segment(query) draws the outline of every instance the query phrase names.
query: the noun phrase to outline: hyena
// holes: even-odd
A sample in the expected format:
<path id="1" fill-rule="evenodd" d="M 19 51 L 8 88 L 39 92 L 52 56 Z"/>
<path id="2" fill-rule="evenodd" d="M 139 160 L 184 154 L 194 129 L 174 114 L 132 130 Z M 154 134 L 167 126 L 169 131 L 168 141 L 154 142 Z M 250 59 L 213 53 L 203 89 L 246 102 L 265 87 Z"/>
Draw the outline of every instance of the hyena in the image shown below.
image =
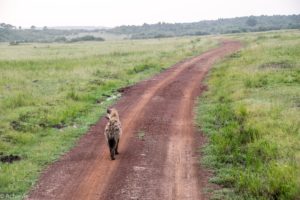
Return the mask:
<path id="1" fill-rule="evenodd" d="M 112 108 L 111 109 L 107 109 L 107 114 L 106 118 L 109 120 L 105 128 L 104 134 L 108 144 L 110 151 L 111 159 L 114 160 L 115 160 L 115 154 L 119 154 L 118 151 L 118 146 L 121 134 L 122 134 L 121 124 L 120 122 L 118 113 L 116 109 Z"/>

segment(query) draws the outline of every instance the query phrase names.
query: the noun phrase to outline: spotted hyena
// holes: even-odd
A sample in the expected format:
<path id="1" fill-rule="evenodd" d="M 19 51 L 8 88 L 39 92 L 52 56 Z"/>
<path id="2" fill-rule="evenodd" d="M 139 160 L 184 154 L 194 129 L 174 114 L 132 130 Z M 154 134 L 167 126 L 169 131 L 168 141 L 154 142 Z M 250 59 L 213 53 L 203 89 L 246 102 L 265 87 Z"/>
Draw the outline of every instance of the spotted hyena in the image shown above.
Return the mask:
<path id="1" fill-rule="evenodd" d="M 111 159 L 114 160 L 115 160 L 115 154 L 118 154 L 118 146 L 121 134 L 122 134 L 121 124 L 120 122 L 118 113 L 116 109 L 112 108 L 111 109 L 107 109 L 107 114 L 106 118 L 109 120 L 105 128 L 104 134 L 108 144 L 110 151 Z"/>

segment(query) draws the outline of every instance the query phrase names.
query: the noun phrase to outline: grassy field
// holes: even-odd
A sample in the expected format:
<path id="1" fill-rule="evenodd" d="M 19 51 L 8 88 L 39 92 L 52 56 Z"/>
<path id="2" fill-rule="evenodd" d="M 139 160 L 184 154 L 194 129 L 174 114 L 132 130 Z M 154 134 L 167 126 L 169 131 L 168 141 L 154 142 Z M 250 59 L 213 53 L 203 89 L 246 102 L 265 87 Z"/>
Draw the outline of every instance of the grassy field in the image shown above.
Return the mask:
<path id="1" fill-rule="evenodd" d="M 62 154 L 71 148 L 80 136 L 87 131 L 90 125 L 96 122 L 110 104 L 119 96 L 117 89 L 121 87 L 130 85 L 161 71 L 182 59 L 198 54 L 217 45 L 217 41 L 209 37 L 188 37 L 181 38 L 146 40 L 137 40 L 75 43 L 71 44 L 28 44 L 13 46 L 9 46 L 5 43 L 0 44 L 0 159 L 0 199 L 22 199 L 26 193 L 35 183 L 39 174 L 44 167 L 55 160 Z M 19 160 L 9 164 L 9 159 Z"/>
<path id="2" fill-rule="evenodd" d="M 203 149 L 205 156 L 202 162 L 213 168 L 216 176 L 210 180 L 214 183 L 220 184 L 224 187 L 214 193 L 214 199 L 275 199 L 300 199 L 300 31 L 282 31 L 276 32 L 245 34 L 230 36 L 232 38 L 241 40 L 245 46 L 242 50 L 228 57 L 213 68 L 207 80 L 209 90 L 199 99 L 198 112 L 198 123 L 202 131 L 208 135 L 209 144 Z"/>

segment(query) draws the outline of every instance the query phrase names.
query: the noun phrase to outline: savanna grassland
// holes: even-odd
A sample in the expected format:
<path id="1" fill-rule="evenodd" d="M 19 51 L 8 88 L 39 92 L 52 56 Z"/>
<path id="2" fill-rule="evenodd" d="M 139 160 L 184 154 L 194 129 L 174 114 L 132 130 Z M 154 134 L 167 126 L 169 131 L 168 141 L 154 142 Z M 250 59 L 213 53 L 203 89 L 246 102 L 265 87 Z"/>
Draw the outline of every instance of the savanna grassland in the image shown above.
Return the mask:
<path id="1" fill-rule="evenodd" d="M 6 43 L 0 43 L 0 155 L 1 159 L 0 166 L 0 199 L 21 199 L 35 183 L 42 169 L 72 147 L 79 137 L 88 130 L 89 126 L 94 123 L 102 116 L 108 105 L 112 104 L 119 96 L 118 89 L 135 83 L 163 70 L 182 59 L 199 54 L 204 51 L 217 45 L 217 41 L 211 37 L 184 37 L 180 38 L 143 40 L 131 40 L 96 42 L 69 43 L 29 43 L 11 46 Z"/>
<path id="2" fill-rule="evenodd" d="M 203 149 L 205 156 L 202 162 L 214 169 L 215 175 L 211 181 L 224 187 L 213 194 L 215 199 L 296 199 L 300 199 L 300 85 L 300 31 L 282 31 L 274 32 L 234 35 L 229 38 L 241 40 L 244 44 L 244 49 L 230 56 L 215 66 L 207 78 L 208 91 L 198 100 L 198 123 L 202 131 L 208 135 L 209 141 L 208 145 Z"/>
<path id="3" fill-rule="evenodd" d="M 214 192 L 214 199 L 299 199 L 300 183 L 300 50 L 300 32 L 295 30 L 258 33 L 250 33 L 221 36 L 190 37 L 138 40 L 126 40 L 95 42 L 61 43 L 28 43 L 12 46 L 0 42 L 0 199 L 21 199 L 35 183 L 42 169 L 72 147 L 81 135 L 104 114 L 106 108 L 120 96 L 118 89 L 135 83 L 160 72 L 178 61 L 198 54 L 216 46 L 220 37 L 241 41 L 245 45 L 243 49 L 221 61 L 213 68 L 207 79 L 208 89 L 200 99 L 197 109 L 197 121 L 202 131 L 208 136 L 209 142 L 203 150 L 205 155 L 201 162 L 215 170 L 215 176 L 210 180 L 223 188 Z M 137 136 L 143 140 L 144 132 Z"/>

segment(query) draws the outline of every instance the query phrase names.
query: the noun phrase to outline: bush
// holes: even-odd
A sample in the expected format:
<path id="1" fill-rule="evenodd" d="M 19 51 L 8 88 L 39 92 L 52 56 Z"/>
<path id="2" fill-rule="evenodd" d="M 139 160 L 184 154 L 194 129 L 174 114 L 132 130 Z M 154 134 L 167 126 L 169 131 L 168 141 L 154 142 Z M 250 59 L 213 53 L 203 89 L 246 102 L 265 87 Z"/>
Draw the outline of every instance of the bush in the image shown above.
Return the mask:
<path id="1" fill-rule="evenodd" d="M 157 66 L 156 64 L 146 63 L 144 64 L 142 64 L 134 66 L 133 68 L 128 70 L 127 73 L 127 74 L 131 75 L 129 74 L 134 74 L 142 72 L 152 68 L 156 68 Z"/>
<path id="2" fill-rule="evenodd" d="M 19 45 L 19 41 L 13 41 L 9 42 L 9 44 L 10 46 Z"/>
<path id="3" fill-rule="evenodd" d="M 67 40 L 67 38 L 65 37 L 58 37 L 54 39 L 54 42 L 66 42 Z"/>
<path id="4" fill-rule="evenodd" d="M 86 41 L 104 41 L 104 39 L 100 37 L 95 37 L 91 35 L 87 35 L 85 36 L 79 37 L 71 39 L 69 42 L 73 42 Z"/>

